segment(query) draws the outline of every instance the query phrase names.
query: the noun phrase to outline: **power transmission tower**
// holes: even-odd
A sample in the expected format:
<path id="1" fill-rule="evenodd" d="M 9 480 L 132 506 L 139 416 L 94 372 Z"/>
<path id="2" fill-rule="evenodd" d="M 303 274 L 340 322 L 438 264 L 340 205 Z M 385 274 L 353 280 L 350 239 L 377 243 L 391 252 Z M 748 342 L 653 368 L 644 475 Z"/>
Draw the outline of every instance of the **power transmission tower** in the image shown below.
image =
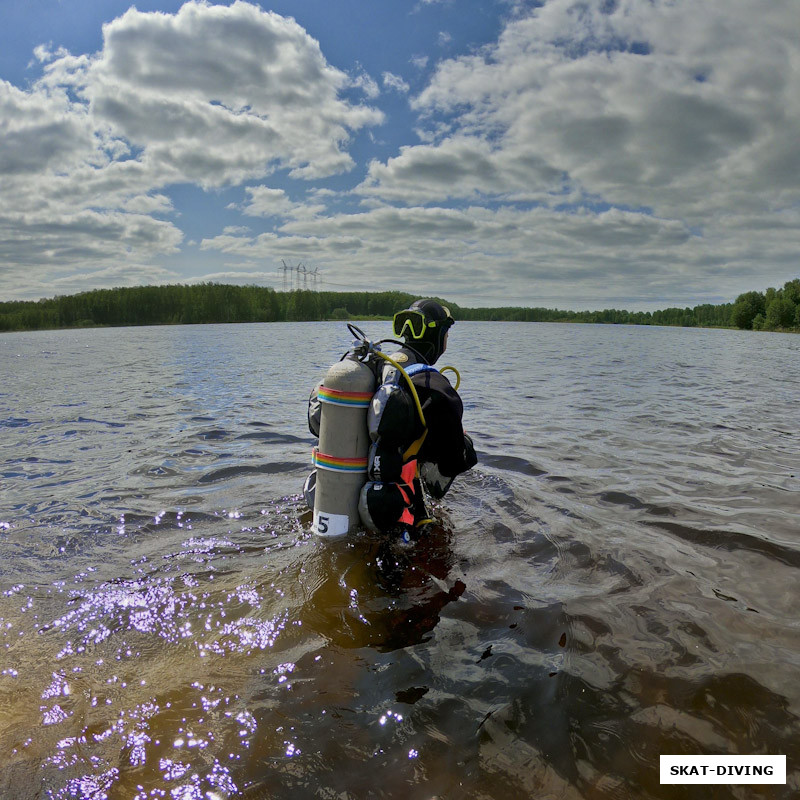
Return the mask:
<path id="1" fill-rule="evenodd" d="M 308 290 L 310 281 L 312 290 L 316 291 L 322 282 L 322 277 L 319 273 L 319 267 L 316 267 L 312 270 L 299 262 L 294 266 L 288 266 L 285 261 L 281 259 L 282 267 L 277 270 L 283 273 L 283 291 L 289 290 L 294 291 L 303 288 Z"/>

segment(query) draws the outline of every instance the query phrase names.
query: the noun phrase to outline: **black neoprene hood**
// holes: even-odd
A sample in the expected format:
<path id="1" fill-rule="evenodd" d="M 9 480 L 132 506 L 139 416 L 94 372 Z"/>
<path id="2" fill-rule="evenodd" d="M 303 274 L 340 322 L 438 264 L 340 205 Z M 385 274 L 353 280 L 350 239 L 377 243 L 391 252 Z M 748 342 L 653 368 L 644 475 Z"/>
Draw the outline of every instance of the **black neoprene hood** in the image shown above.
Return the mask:
<path id="1" fill-rule="evenodd" d="M 410 309 L 419 311 L 424 315 L 427 322 L 443 323 L 427 329 L 422 339 L 415 340 L 405 336 L 404 338 L 406 342 L 422 352 L 432 366 L 444 352 L 445 346 L 445 335 L 454 322 L 449 310 L 433 299 L 420 299 L 411 304 Z"/>

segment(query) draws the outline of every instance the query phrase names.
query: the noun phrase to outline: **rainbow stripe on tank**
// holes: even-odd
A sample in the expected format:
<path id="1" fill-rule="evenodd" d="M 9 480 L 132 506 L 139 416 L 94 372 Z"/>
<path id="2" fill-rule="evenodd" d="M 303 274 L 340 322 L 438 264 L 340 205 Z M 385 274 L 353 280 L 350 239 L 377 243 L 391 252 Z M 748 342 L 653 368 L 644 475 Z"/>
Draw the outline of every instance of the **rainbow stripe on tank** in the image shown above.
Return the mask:
<path id="1" fill-rule="evenodd" d="M 346 407 L 367 409 L 374 393 L 372 392 L 357 392 L 332 389 L 324 386 L 320 386 L 317 393 L 320 402 L 323 402 Z"/>
<path id="2" fill-rule="evenodd" d="M 312 461 L 315 467 L 334 471 L 351 473 L 366 472 L 367 469 L 368 457 L 341 457 L 329 455 L 319 452 L 317 448 L 312 449 Z"/>

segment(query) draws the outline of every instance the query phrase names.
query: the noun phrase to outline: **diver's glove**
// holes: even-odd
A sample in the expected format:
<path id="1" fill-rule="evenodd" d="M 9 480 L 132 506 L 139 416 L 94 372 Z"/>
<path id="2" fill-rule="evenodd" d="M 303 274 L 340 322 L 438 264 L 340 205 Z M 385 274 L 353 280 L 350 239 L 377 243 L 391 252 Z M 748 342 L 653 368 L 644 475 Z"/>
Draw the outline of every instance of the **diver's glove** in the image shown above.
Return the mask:
<path id="1" fill-rule="evenodd" d="M 443 498 L 454 481 L 454 477 L 448 476 L 444 476 L 439 470 L 436 464 L 432 462 L 424 462 L 419 465 L 421 479 L 426 488 L 433 498 L 437 500 Z"/>
<path id="2" fill-rule="evenodd" d="M 464 460 L 466 469 L 471 468 L 477 464 L 478 460 L 471 437 L 464 431 Z"/>

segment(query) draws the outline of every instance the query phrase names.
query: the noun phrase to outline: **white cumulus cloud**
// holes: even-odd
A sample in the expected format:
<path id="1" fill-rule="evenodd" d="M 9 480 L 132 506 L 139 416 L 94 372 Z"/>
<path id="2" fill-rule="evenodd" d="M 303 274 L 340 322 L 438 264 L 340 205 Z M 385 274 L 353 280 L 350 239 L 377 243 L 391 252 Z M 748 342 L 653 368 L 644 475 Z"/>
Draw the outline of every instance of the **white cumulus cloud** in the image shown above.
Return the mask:
<path id="1" fill-rule="evenodd" d="M 637 295 L 677 299 L 687 290 L 695 297 L 726 285 L 731 293 L 758 286 L 760 268 L 780 280 L 796 276 L 798 235 L 789 220 L 797 220 L 800 195 L 800 50 L 797 37 L 797 5 L 791 0 L 769 2 L 661 0 L 550 0 L 507 24 L 497 42 L 479 51 L 439 62 L 428 86 L 411 101 L 420 115 L 422 144 L 401 146 L 398 155 L 370 163 L 366 177 L 357 190 L 371 202 L 432 206 L 461 200 L 495 209 L 498 204 L 536 203 L 552 211 L 518 218 L 527 225 L 544 223 L 565 235 L 554 242 L 548 232 L 506 228 L 507 242 L 522 254 L 530 246 L 527 268 L 510 252 L 494 263 L 511 275 L 537 274 L 539 264 L 550 264 L 550 284 L 581 275 L 625 273 L 638 281 Z M 654 228 L 672 233 L 647 251 L 638 236 Z M 486 253 L 497 254 L 487 240 Z M 598 299 L 606 293 L 599 281 Z"/>
<path id="2" fill-rule="evenodd" d="M 382 80 L 385 87 L 404 94 L 410 92 L 410 86 L 402 77 L 390 72 L 384 72 L 382 75 Z"/>
<path id="3" fill-rule="evenodd" d="M 344 100 L 340 94 L 352 84 L 348 75 L 328 64 L 317 42 L 296 22 L 240 0 L 227 7 L 189 1 L 174 14 L 141 12 L 134 7 L 103 27 L 103 47 L 97 54 L 73 56 L 62 49 L 37 48 L 35 55 L 43 66 L 43 78 L 24 90 L 0 81 L 0 176 L 5 187 L 0 198 L 0 258 L 5 294 L 11 294 L 19 270 L 36 269 L 43 284 L 57 280 L 56 270 L 94 266 L 99 281 L 111 264 L 145 260 L 177 251 L 183 236 L 174 223 L 156 217 L 173 211 L 163 189 L 183 182 L 213 189 L 260 177 L 280 168 L 303 180 L 345 172 L 355 164 L 346 149 L 352 134 L 383 119 L 379 110 Z"/>
<path id="4" fill-rule="evenodd" d="M 515 160 L 519 175 L 535 182 L 549 170 L 552 185 L 563 175 L 586 192 L 612 203 L 650 207 L 670 215 L 686 214 L 700 222 L 714 209 L 727 208 L 755 191 L 767 210 L 783 190 L 797 192 L 800 172 L 800 139 L 794 135 L 800 122 L 799 49 L 791 21 L 797 14 L 792 0 L 758 3 L 740 0 L 695 4 L 680 0 L 673 2 L 552 0 L 525 18 L 511 22 L 495 45 L 478 54 L 441 62 L 429 86 L 415 100 L 415 107 L 426 114 L 455 116 L 450 127 L 492 142 L 495 161 Z M 416 157 L 430 161 L 429 150 L 405 151 L 406 164 Z M 489 173 L 485 182 L 475 181 L 476 190 L 494 191 Z M 443 145 L 442 156 L 447 161 L 449 145 Z"/>

